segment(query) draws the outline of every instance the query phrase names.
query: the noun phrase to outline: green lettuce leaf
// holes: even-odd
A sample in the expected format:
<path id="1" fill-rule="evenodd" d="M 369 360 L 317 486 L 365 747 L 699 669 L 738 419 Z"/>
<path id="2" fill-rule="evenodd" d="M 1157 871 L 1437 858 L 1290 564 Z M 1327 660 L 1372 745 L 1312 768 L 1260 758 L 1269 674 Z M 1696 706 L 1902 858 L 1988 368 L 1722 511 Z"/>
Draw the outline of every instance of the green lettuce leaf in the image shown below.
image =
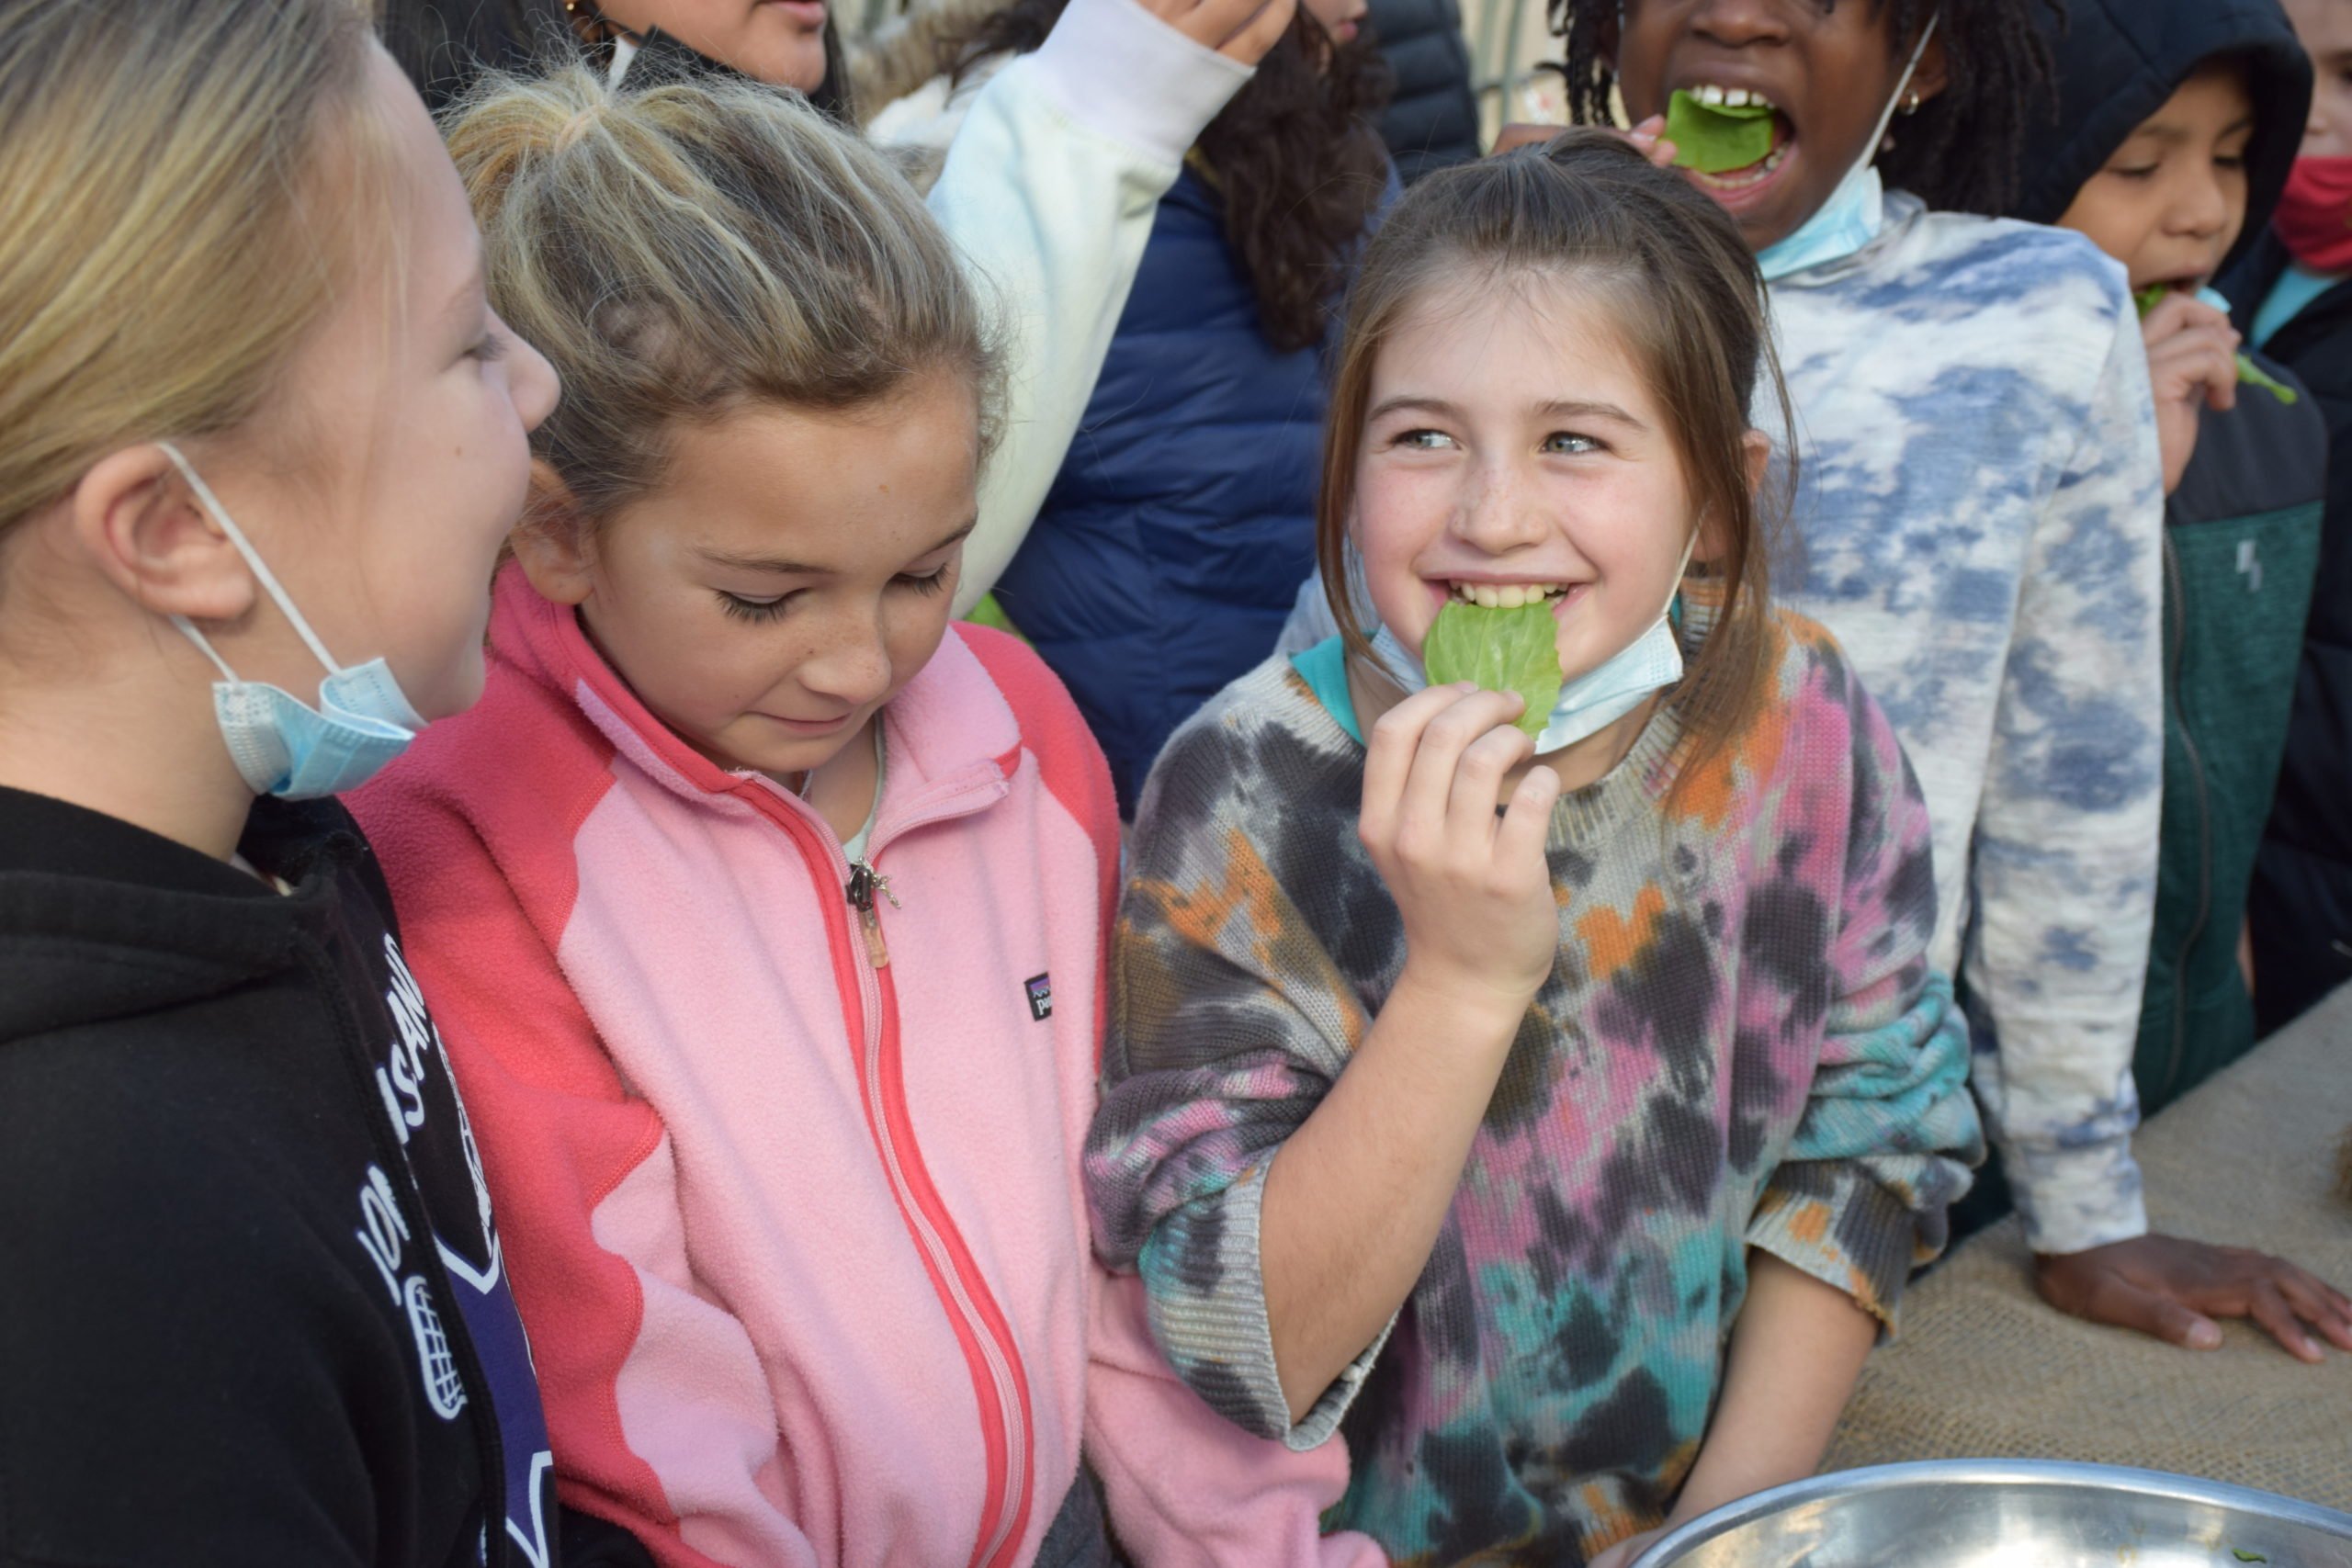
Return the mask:
<path id="1" fill-rule="evenodd" d="M 2266 373 L 2246 354 L 2241 353 L 2235 357 L 2240 383 L 2256 386 L 2271 392 L 2282 404 L 2292 405 L 2300 400 L 2296 390 Z"/>
<path id="2" fill-rule="evenodd" d="M 1772 107 L 1763 105 L 1735 107 L 1702 104 L 1686 91 L 1678 89 L 1670 96 L 1664 136 L 1677 146 L 1676 164 L 1711 174 L 1746 167 L 1765 158 L 1773 148 Z"/>
<path id="3" fill-rule="evenodd" d="M 1548 599 L 1516 608 L 1488 607 L 1452 601 L 1442 607 L 1424 641 L 1421 659 L 1431 684 L 1468 681 L 1487 690 L 1519 692 L 1527 705 L 1516 725 L 1532 738 L 1540 736 L 1564 682 L 1556 649 L 1557 627 Z"/>

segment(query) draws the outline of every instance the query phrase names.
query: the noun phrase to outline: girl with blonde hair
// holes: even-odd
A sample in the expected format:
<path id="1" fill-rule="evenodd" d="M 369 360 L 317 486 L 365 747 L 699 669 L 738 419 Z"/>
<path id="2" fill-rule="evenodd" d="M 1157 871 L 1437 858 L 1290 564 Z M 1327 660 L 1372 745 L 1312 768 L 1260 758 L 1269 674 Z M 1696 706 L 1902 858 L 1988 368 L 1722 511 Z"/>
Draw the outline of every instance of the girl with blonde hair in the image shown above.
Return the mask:
<path id="1" fill-rule="evenodd" d="M 493 297 L 567 377 L 568 400 L 535 434 L 536 501 L 496 589 L 486 699 L 360 796 L 471 1102 L 541 1374 L 564 1499 L 638 1540 L 665 1564 L 1106 1564 L 1110 1527 L 1139 1564 L 1372 1562 L 1363 1538 L 1319 1540 L 1317 1513 L 1339 1495 L 1338 1455 L 1299 1457 L 1226 1428 L 1165 1371 L 1139 1325 L 1139 1298 L 1091 1262 L 1077 1159 L 1095 1099 L 1105 933 L 1119 836 L 1106 768 L 1063 691 L 1017 641 L 949 620 L 1000 403 L 998 341 L 942 230 L 881 155 L 796 100 L 718 77 L 620 92 L 579 68 L 543 81 L 487 83 L 447 127 L 483 228 Z"/>
<path id="2" fill-rule="evenodd" d="M 555 378 L 488 306 L 464 194 L 416 96 L 342 0 L 5 0 L 0 81 L 0 1559 L 12 1562 L 547 1566 L 557 1533 L 544 1422 L 473 1140 L 368 845 L 333 800 L 481 691 L 487 575 L 528 491 L 527 433 L 554 401 Z"/>
<path id="3" fill-rule="evenodd" d="M 1291 26 L 1296 0 L 1071 0 L 1040 46 L 974 93 L 928 192 L 927 201 L 1001 325 L 1006 366 L 1001 439 L 982 485 L 955 604 L 963 614 L 982 599 L 1020 547 L 1057 476 L 1102 373 L 1163 197 L 1178 181 L 1187 152 Z M 796 90 L 840 122 L 855 120 L 825 6 L 810 0 L 390 0 L 383 27 L 428 94 L 458 96 L 481 68 L 473 57 L 532 48 L 558 59 L 582 58 L 611 85 L 633 90 L 686 78 Z"/>

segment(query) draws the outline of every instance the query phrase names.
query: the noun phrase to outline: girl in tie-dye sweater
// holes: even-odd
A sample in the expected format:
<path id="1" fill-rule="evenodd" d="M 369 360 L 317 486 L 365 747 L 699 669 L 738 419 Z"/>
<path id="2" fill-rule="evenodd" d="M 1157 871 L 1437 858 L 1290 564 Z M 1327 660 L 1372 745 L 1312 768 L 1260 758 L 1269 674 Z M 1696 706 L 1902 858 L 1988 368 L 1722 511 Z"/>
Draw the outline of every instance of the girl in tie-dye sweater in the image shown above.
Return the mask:
<path id="1" fill-rule="evenodd" d="M 1607 135 L 1580 134 L 1428 178 L 1393 211 L 1351 300 L 1319 520 L 1327 579 L 1351 547 L 1383 629 L 1368 641 L 1340 602 L 1341 637 L 1244 676 L 1176 735 L 1141 798 L 1114 966 L 1108 1094 L 1089 1146 L 1098 1250 L 1142 1274 L 1162 1349 L 1214 1409 L 1298 1449 L 1343 1434 L 1352 1479 L 1328 1523 L 1367 1531 L 1399 1562 L 1566 1564 L 1629 1559 L 1642 1531 L 1813 1470 L 1877 1328 L 1891 1324 L 1908 1271 L 1935 1254 L 1979 1143 L 1950 986 L 1926 964 L 1936 908 L 1928 815 L 1894 734 L 1827 633 L 1767 604 L 1756 489 L 1767 446 L 1747 423 L 1747 389 L 1774 386 L 1756 268 L 1728 218 Z M 1418 654 L 1451 600 L 1552 603 L 1561 699 L 1520 728 L 1522 695 L 1425 682 Z"/>

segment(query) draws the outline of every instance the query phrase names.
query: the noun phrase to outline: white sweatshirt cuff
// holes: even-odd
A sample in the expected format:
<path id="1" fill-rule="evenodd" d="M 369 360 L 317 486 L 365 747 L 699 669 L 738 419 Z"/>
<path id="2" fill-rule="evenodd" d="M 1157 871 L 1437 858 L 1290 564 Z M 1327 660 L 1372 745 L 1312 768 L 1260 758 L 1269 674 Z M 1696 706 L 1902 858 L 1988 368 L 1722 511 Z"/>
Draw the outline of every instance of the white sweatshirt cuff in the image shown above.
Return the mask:
<path id="1" fill-rule="evenodd" d="M 1194 41 L 1130 0 L 1071 0 L 1045 42 L 1026 62 L 1046 95 L 1076 122 L 1171 167 L 1180 164 L 1201 132 L 1254 73 L 1252 69 Z"/>
<path id="2" fill-rule="evenodd" d="M 2005 1168 L 2033 1252 L 2047 1255 L 2073 1253 L 2144 1235 L 2148 1230 L 2141 1175 L 2127 1135 L 2080 1146 L 2028 1150 L 2013 1145 L 2003 1148 Z"/>

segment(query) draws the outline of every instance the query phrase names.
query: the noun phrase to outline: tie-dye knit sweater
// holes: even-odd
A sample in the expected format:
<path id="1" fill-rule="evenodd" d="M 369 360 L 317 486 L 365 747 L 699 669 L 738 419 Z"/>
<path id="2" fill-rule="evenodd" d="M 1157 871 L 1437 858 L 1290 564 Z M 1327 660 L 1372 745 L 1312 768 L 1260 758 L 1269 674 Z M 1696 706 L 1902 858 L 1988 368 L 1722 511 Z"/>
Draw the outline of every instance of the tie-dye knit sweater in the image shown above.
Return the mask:
<path id="1" fill-rule="evenodd" d="M 1293 1428 L 1275 1371 L 1259 1258 L 1259 1203 L 1269 1160 L 1342 1072 L 1406 959 L 1399 913 L 1355 833 L 1364 749 L 1289 662 L 1272 660 L 1229 687 L 1173 737 L 1141 799 L 1115 953 L 1107 1096 L 1086 1166 L 1100 1252 L 1143 1275 L 1162 1349 L 1208 1404 L 1242 1427 L 1305 1448 L 1343 1429 L 1352 1462 L 1350 1490 L 1326 1522 L 1368 1531 L 1401 1563 L 1569 1566 L 1661 1516 L 1697 1453 L 1753 1245 L 1834 1285 L 1890 1323 L 1909 1269 L 1935 1253 L 1979 1145 L 1960 1017 L 1926 956 L 1936 913 L 1927 814 L 1892 731 L 1825 632 L 1786 614 L 1774 622 L 1771 693 L 1749 725 L 1669 794 L 1683 761 L 1671 709 L 1652 720 L 1623 764 L 1557 805 L 1547 850 L 1561 913 L 1559 956 L 1515 1041 L 1430 1261 L 1391 1326 Z"/>
<path id="2" fill-rule="evenodd" d="M 2131 1074 L 2154 911 L 2163 758 L 2161 486 L 2144 350 L 2122 268 L 2074 232 L 1922 209 L 1916 197 L 1893 192 L 1880 235 L 1856 254 L 1777 280 L 1770 289 L 1784 371 L 1800 423 L 1799 561 L 1776 569 L 1775 592 L 1832 630 L 1905 743 L 1932 815 L 1941 911 L 1930 962 L 1957 976 L 1975 1021 L 1976 1090 L 2037 1249 L 2067 1252 L 2141 1234 L 2146 1223 L 2129 1142 L 2139 1108 Z"/>

